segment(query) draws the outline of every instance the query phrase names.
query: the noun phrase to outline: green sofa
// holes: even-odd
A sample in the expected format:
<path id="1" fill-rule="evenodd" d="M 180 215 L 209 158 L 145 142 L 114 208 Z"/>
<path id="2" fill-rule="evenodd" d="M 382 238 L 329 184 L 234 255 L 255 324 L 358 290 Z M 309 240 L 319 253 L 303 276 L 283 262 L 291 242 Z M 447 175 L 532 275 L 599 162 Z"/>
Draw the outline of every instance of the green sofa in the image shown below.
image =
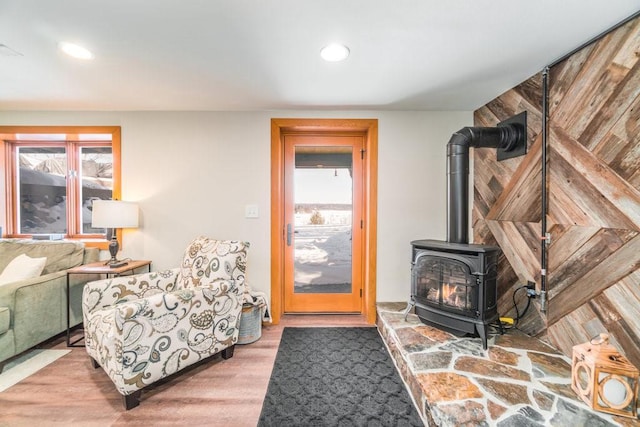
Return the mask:
<path id="1" fill-rule="evenodd" d="M 99 250 L 95 248 L 86 248 L 83 243 L 74 241 L 45 241 L 21 239 L 0 239 L 0 273 L 17 256 L 24 254 L 32 258 L 47 257 L 44 269 L 39 277 L 21 280 L 0 285 L 0 373 L 5 360 L 67 330 L 67 269 L 99 260 Z M 70 275 L 70 325 L 74 326 L 82 322 L 82 313 L 81 302 L 83 285 L 88 281 L 98 279 L 96 275 L 74 275 Z"/>

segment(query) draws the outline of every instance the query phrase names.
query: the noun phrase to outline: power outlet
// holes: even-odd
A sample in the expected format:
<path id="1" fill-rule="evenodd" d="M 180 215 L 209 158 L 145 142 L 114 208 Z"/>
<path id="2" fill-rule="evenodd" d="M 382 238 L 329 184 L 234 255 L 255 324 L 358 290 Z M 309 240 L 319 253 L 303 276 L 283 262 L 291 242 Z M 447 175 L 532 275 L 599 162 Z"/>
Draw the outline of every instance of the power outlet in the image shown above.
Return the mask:
<path id="1" fill-rule="evenodd" d="M 245 218 L 258 218 L 259 216 L 259 212 L 258 205 L 246 205 L 245 208 Z"/>

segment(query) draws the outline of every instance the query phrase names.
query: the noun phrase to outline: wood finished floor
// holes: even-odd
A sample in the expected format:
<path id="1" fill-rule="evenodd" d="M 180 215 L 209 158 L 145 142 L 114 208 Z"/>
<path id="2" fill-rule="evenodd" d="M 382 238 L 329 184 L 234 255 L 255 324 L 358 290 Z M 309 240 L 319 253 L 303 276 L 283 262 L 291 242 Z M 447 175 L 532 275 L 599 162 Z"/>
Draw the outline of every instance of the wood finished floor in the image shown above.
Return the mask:
<path id="1" fill-rule="evenodd" d="M 165 383 L 160 384 L 142 393 L 140 406 L 129 411 L 123 409 L 121 396 L 101 368 L 93 369 L 84 348 L 75 348 L 68 354 L 0 394 L 0 426 L 156 426 L 179 425 L 202 426 L 256 426 L 281 337 L 283 328 L 287 326 L 369 326 L 361 315 L 285 315 L 279 325 L 263 326 L 261 339 L 252 344 L 236 346 L 234 357 L 225 361 L 219 356 L 205 364 L 189 370 Z M 47 344 L 44 348 L 66 349 L 65 341 L 61 338 Z"/>

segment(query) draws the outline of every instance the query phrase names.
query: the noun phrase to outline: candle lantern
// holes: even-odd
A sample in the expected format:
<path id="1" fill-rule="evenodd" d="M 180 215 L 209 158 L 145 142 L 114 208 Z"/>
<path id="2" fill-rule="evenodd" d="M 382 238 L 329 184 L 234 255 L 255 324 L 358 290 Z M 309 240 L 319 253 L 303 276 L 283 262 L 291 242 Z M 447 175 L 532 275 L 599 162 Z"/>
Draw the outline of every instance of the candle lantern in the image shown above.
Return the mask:
<path id="1" fill-rule="evenodd" d="M 572 388 L 583 401 L 596 410 L 622 416 L 637 418 L 637 410 L 639 371 L 609 343 L 609 335 L 600 333 L 600 336 L 586 343 L 574 346 L 572 358 Z"/>

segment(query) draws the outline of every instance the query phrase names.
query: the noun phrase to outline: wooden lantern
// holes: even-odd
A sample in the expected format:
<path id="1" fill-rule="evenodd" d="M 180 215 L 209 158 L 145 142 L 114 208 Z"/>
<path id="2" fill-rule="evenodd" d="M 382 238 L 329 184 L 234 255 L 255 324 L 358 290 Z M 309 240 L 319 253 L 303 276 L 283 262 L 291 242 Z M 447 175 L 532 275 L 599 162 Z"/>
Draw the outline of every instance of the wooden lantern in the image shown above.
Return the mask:
<path id="1" fill-rule="evenodd" d="M 606 333 L 586 343 L 574 346 L 572 360 L 572 388 L 583 401 L 596 410 L 622 416 L 637 418 L 637 411 L 639 372 L 634 366 L 609 343 L 609 337 Z"/>

